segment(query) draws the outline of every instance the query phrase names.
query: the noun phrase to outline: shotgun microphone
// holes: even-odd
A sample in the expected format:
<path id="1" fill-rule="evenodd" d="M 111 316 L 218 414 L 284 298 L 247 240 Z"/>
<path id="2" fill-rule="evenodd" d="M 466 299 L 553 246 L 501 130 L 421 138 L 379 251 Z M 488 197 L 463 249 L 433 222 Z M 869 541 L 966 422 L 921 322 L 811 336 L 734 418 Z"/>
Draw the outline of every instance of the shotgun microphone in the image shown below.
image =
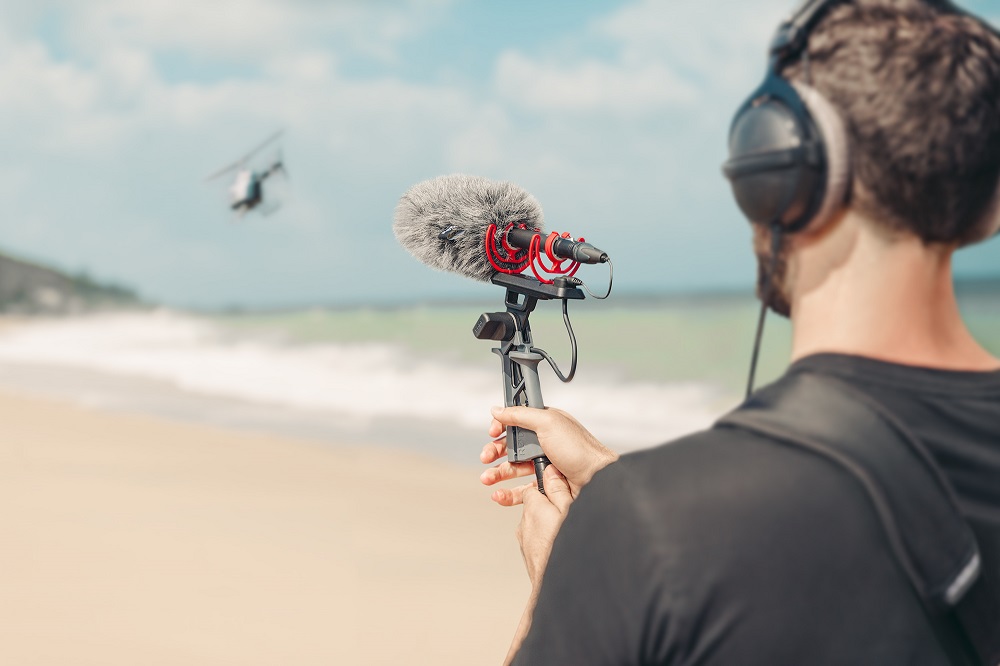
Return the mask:
<path id="1" fill-rule="evenodd" d="M 435 178 L 416 184 L 403 194 L 395 210 L 393 232 L 400 244 L 418 260 L 438 270 L 457 273 L 487 283 L 500 268 L 517 272 L 527 266 L 529 251 L 518 254 L 517 250 L 529 250 L 533 242 L 556 258 L 591 264 L 607 262 L 608 255 L 591 244 L 557 236 L 544 237 L 544 218 L 540 204 L 532 195 L 510 182 L 490 180 L 482 177 L 454 174 Z M 501 250 L 491 257 L 488 251 L 487 237 L 492 227 L 492 246 Z"/>

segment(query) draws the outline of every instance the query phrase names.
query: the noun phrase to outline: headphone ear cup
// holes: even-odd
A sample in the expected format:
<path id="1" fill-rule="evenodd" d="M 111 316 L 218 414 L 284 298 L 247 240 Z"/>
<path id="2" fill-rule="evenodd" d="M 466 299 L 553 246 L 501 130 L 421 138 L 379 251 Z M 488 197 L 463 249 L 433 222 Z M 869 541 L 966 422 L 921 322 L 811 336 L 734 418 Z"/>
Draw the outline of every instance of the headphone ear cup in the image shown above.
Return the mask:
<path id="1" fill-rule="evenodd" d="M 777 224 L 789 231 L 799 231 L 813 216 L 812 211 L 817 210 L 817 193 L 823 188 L 826 175 L 825 164 L 817 158 L 823 157 L 823 150 L 812 150 L 814 159 L 810 160 L 804 148 L 819 141 L 818 134 L 795 90 L 785 81 L 775 78 L 768 80 L 737 113 L 731 126 L 729 140 L 729 159 L 723 165 L 723 172 L 730 181 L 736 202 L 748 220 L 758 224 Z"/>
<path id="2" fill-rule="evenodd" d="M 849 143 L 845 126 L 836 109 L 815 89 L 801 82 L 790 82 L 804 103 L 822 139 L 826 158 L 826 180 L 823 198 L 811 220 L 803 227 L 802 231 L 814 231 L 821 228 L 845 205 L 850 191 L 852 170 Z"/>

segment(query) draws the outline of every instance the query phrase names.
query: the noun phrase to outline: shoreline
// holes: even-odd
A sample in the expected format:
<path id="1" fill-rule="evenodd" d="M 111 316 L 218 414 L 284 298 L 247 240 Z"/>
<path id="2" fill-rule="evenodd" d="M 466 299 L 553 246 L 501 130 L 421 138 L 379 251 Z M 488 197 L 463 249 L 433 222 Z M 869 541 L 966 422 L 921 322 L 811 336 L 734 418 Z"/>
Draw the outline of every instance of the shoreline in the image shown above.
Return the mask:
<path id="1" fill-rule="evenodd" d="M 187 390 L 168 381 L 52 364 L 0 362 L 0 392 L 45 400 L 52 400 L 116 415 L 143 415 L 167 421 L 220 428 L 235 432 L 309 440 L 337 448 L 347 440 L 359 447 L 375 447 L 389 451 L 412 452 L 446 462 L 471 467 L 478 466 L 479 447 L 486 441 L 485 433 L 454 424 L 398 418 L 369 419 L 327 410 L 284 406 L 268 402 L 257 402 L 224 395 L 214 395 Z M 489 414 L 484 410 L 484 424 Z"/>

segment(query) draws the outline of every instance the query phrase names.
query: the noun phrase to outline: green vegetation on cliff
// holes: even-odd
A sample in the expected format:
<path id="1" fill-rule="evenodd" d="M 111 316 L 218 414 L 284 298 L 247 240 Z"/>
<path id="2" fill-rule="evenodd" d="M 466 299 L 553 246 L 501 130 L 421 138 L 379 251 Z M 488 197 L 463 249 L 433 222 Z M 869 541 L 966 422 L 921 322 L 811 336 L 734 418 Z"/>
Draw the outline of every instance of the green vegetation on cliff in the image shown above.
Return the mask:
<path id="1" fill-rule="evenodd" d="M 100 309 L 135 307 L 142 303 L 135 292 L 123 286 L 98 282 L 84 272 L 72 275 L 27 261 L 0 254 L 0 312 L 32 314 L 39 313 L 66 313 Z"/>

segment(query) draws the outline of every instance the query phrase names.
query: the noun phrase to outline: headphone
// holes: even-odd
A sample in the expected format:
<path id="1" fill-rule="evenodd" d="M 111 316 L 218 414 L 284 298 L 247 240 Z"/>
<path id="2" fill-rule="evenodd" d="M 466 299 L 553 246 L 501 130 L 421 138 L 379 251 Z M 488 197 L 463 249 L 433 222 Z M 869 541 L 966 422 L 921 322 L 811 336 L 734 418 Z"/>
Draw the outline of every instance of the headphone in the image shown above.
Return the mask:
<path id="1" fill-rule="evenodd" d="M 808 77 L 808 36 L 831 8 L 850 0 L 807 0 L 778 27 L 769 47 L 769 67 L 764 81 L 739 108 L 731 124 L 729 135 L 729 158 L 723 165 L 723 172 L 730 181 L 737 204 L 750 222 L 768 225 L 780 236 L 786 233 L 818 230 L 828 222 L 849 199 L 851 178 L 851 154 L 845 126 L 834 107 L 816 90 L 806 83 L 786 80 L 779 72 L 789 63 L 802 59 Z M 988 214 L 996 221 L 967 242 L 977 242 L 1000 232 L 1000 187 L 1000 183 Z M 938 3 L 958 14 L 970 15 L 947 0 Z M 1000 34 L 997 29 L 983 22 L 993 32 Z"/>

